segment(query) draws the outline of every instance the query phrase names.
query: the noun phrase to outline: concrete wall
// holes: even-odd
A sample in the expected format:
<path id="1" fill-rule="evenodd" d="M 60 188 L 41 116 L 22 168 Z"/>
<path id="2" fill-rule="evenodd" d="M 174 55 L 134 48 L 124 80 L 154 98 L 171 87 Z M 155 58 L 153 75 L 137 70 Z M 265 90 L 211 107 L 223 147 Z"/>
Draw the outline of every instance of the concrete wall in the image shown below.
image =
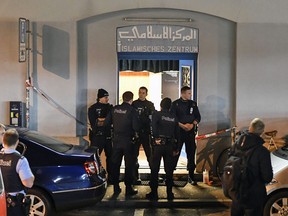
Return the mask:
<path id="1" fill-rule="evenodd" d="M 288 28 L 288 24 L 238 24 L 237 33 L 237 125 L 241 128 L 247 126 L 253 117 L 259 117 L 264 119 L 266 124 L 266 130 L 278 130 L 277 137 L 283 137 L 288 135 L 288 102 L 287 98 L 288 88 L 288 75 L 287 71 L 288 65 L 288 46 L 287 42 Z"/>
<path id="2" fill-rule="evenodd" d="M 20 101 L 24 100 L 25 96 L 25 89 L 24 84 L 26 73 L 26 68 L 24 63 L 18 63 L 18 21 L 14 22 L 0 22 L 0 48 L 0 84 L 1 88 L 0 101 L 0 122 L 9 123 L 9 101 Z"/>

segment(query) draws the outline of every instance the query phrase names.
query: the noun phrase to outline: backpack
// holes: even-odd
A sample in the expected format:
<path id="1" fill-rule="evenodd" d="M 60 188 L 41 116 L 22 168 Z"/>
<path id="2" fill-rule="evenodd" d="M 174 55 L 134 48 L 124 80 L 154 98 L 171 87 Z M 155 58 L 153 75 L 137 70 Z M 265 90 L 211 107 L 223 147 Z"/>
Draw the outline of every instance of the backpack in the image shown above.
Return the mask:
<path id="1" fill-rule="evenodd" d="M 249 161 L 254 151 L 258 146 L 249 149 L 245 151 L 236 148 L 229 157 L 224 166 L 223 171 L 222 178 L 221 176 L 223 192 L 226 197 L 232 199 L 233 201 L 237 201 L 245 203 L 247 201 L 249 189 L 253 182 L 254 176 L 252 171 L 249 165 Z M 241 144 L 242 146 L 245 141 L 245 135 Z"/>

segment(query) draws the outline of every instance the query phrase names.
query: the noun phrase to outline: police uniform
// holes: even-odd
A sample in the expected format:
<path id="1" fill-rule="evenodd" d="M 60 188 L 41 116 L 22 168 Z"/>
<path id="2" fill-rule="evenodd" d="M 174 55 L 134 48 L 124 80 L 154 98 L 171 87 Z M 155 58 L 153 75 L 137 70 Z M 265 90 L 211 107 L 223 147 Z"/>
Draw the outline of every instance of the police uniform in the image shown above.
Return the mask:
<path id="1" fill-rule="evenodd" d="M 119 186 L 120 168 L 123 156 L 125 161 L 125 177 L 124 181 L 126 186 L 126 195 L 131 195 L 135 194 L 132 187 L 133 181 L 133 170 L 135 162 L 135 157 L 133 157 L 133 145 L 132 140 L 135 134 L 139 129 L 139 124 L 136 112 L 134 108 L 127 102 L 123 102 L 121 105 L 117 105 L 113 107 L 110 113 L 107 117 L 105 121 L 105 125 L 113 124 L 113 146 L 111 162 L 112 162 L 112 168 L 111 179 L 114 186 L 114 192 L 121 192 Z"/>
<path id="2" fill-rule="evenodd" d="M 168 200 L 173 200 L 174 196 L 172 192 L 173 180 L 173 173 L 174 169 L 173 164 L 173 152 L 177 152 L 179 148 L 176 141 L 179 137 L 180 132 L 176 115 L 169 112 L 169 109 L 171 105 L 171 99 L 167 98 L 164 98 L 161 103 L 162 110 L 158 112 L 154 112 L 152 116 L 152 131 L 153 139 L 152 150 L 152 154 L 150 163 L 151 173 L 150 181 L 151 193 L 145 196 L 149 199 L 158 199 L 158 195 L 157 191 L 158 185 L 158 175 L 160 166 L 161 158 L 163 157 L 165 171 L 166 175 L 166 179 L 167 195 Z"/>
<path id="3" fill-rule="evenodd" d="M 140 122 L 139 139 L 137 141 L 134 150 L 135 157 L 138 158 L 139 154 L 140 145 L 142 144 L 149 165 L 149 162 L 151 155 L 150 135 L 151 131 L 151 116 L 152 114 L 155 110 L 154 104 L 146 99 L 144 100 L 136 99 L 138 100 L 133 101 L 132 105 L 136 110 L 140 120 Z M 139 165 L 137 159 L 136 161 L 136 165 L 134 173 L 134 177 L 137 181 L 139 175 L 138 172 Z"/>
<path id="4" fill-rule="evenodd" d="M 187 123 L 192 124 L 194 120 L 195 121 L 200 122 L 201 120 L 201 116 L 196 102 L 192 100 L 183 100 L 182 98 L 175 100 L 172 104 L 171 108 L 171 112 L 175 114 L 177 117 L 179 122 L 183 124 Z M 195 160 L 196 145 L 195 141 L 195 137 L 196 133 L 195 128 L 195 124 L 193 129 L 189 131 L 185 131 L 184 129 L 180 128 L 180 151 L 181 151 L 183 144 L 184 143 L 185 143 L 186 153 L 188 162 L 187 167 L 188 172 L 189 170 L 189 174 L 190 180 L 195 182 L 194 175 L 194 171 L 196 167 Z M 174 162 L 174 169 L 176 168 L 180 153 L 179 155 L 175 157 Z"/>
<path id="5" fill-rule="evenodd" d="M 7 216 L 18 216 L 25 215 L 23 208 L 23 199 L 25 194 L 23 185 L 21 180 L 29 179 L 29 178 L 33 177 L 29 164 L 27 160 L 24 156 L 21 156 L 19 152 L 13 149 L 2 149 L 0 152 L 0 166 L 3 176 L 4 185 L 7 198 Z"/>
<path id="6" fill-rule="evenodd" d="M 112 153 L 111 132 L 110 127 L 105 127 L 104 125 L 104 121 L 108 114 L 111 110 L 113 106 L 110 104 L 103 104 L 99 102 L 96 103 L 89 107 L 88 111 L 88 115 L 89 121 L 91 125 L 91 129 L 89 133 L 90 142 L 92 147 L 97 147 L 99 150 L 99 154 L 101 154 L 103 150 L 103 148 L 106 156 L 106 166 L 108 174 L 109 175 L 110 175 L 111 169 L 111 161 L 110 163 Z"/>

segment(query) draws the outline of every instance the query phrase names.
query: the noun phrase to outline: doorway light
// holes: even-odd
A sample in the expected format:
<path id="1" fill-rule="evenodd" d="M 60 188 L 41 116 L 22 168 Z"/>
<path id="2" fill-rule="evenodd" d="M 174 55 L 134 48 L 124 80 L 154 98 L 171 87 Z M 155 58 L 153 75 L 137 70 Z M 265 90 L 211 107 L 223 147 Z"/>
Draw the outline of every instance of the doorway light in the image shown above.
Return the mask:
<path id="1" fill-rule="evenodd" d="M 154 22 L 192 22 L 195 21 L 191 18 L 156 18 L 158 17 L 153 18 L 137 17 L 124 17 L 123 20 L 126 21 L 134 21 L 145 22 L 149 21 Z"/>

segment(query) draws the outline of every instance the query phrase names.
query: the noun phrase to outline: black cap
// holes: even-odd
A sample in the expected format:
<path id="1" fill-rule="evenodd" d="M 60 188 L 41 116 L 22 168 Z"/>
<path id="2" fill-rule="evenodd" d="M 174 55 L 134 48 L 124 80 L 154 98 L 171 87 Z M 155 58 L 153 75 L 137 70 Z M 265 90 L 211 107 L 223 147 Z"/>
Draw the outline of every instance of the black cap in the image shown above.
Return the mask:
<path id="1" fill-rule="evenodd" d="M 109 96 L 109 93 L 105 90 L 101 88 L 101 89 L 98 90 L 97 98 L 99 99 L 103 97 Z"/>
<path id="2" fill-rule="evenodd" d="M 169 110 L 171 107 L 172 102 L 170 98 L 167 97 L 163 99 L 162 100 L 160 104 L 161 108 L 164 109 Z"/>

